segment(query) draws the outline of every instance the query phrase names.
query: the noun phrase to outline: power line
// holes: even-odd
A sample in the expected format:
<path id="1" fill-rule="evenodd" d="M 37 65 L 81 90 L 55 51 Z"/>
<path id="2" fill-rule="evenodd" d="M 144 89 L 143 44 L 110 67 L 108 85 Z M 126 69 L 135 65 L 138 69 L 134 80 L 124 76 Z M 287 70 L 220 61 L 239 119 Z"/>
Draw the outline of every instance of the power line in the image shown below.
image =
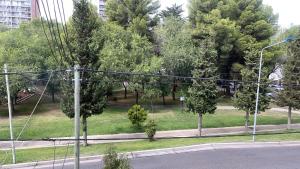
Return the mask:
<path id="1" fill-rule="evenodd" d="M 74 60 L 71 47 L 70 46 L 68 31 L 66 23 L 65 14 L 63 2 L 62 0 L 60 1 L 61 3 L 62 9 L 62 13 L 61 11 L 59 3 L 59 1 L 57 0 L 58 10 L 59 10 L 60 18 L 62 22 L 62 26 L 65 36 L 64 35 L 65 42 L 69 51 L 69 53 L 72 59 Z M 63 17 L 62 15 L 63 12 Z"/>
<path id="2" fill-rule="evenodd" d="M 117 82 L 132 81 L 132 83 L 151 84 L 191 84 L 194 82 L 191 80 L 206 80 L 215 81 L 216 83 L 221 82 L 226 82 L 239 84 L 246 83 L 250 83 L 257 84 L 257 82 L 255 81 L 233 80 L 235 79 L 222 79 L 214 77 L 212 78 L 202 78 L 200 77 L 198 78 L 190 76 L 182 76 L 165 74 L 151 73 L 144 73 L 128 72 L 106 71 L 97 70 L 89 69 L 81 69 L 80 71 L 84 72 L 101 73 L 101 75 L 106 76 L 110 75 L 121 76 L 129 76 L 133 77 L 138 76 L 143 76 L 143 78 L 148 77 L 153 77 L 164 78 L 163 81 L 159 82 L 150 82 L 145 79 L 145 81 L 140 81 L 143 80 L 143 79 L 135 80 L 134 79 L 130 80 L 116 80 L 111 82 Z M 59 70 L 55 70 L 33 71 L 24 71 L 16 72 L 0 73 L 0 76 L 8 74 L 9 75 L 16 75 L 37 74 L 46 74 L 50 72 L 54 73 L 61 72 L 71 72 L 74 70 L 72 69 L 57 69 Z M 87 79 L 81 78 L 82 83 L 97 82 L 100 80 L 95 80 Z M 177 83 L 171 82 L 162 82 L 164 81 L 169 78 L 170 78 L 178 80 L 184 80 Z M 296 87 L 300 86 L 297 82 L 293 83 L 289 83 L 287 84 L 283 83 L 283 86 L 291 85 L 295 87 Z M 47 81 L 47 79 L 36 79 L 36 81 Z M 264 82 L 266 83 L 261 82 L 261 84 L 265 84 L 266 85 L 270 84 L 270 82 Z M 222 86 L 232 86 L 228 84 L 226 84 L 219 84 Z M 110 76 L 107 78 L 114 79 L 118 77 L 114 77 Z M 67 81 L 69 80 L 65 79 L 61 78 L 61 81 Z M 154 81 L 159 81 L 159 79 L 154 79 Z M 188 80 L 191 82 L 186 82 L 186 80 Z"/>
<path id="3" fill-rule="evenodd" d="M 56 9 L 55 0 L 53 0 L 53 6 L 55 18 L 56 26 L 58 33 L 58 37 L 61 44 L 61 47 L 64 58 L 66 57 L 66 53 L 64 47 L 60 34 L 60 29 L 58 23 Z M 63 60 L 62 57 L 60 61 L 62 67 L 63 62 L 61 61 Z"/>
<path id="4" fill-rule="evenodd" d="M 52 72 L 47 83 L 41 95 L 40 96 L 40 97 L 34 108 L 29 117 L 25 123 L 22 129 L 19 134 L 15 140 L 16 141 L 18 141 L 23 132 L 27 126 L 32 116 L 36 109 L 44 94 L 51 79 L 52 75 Z M 2 163 L 4 163 L 6 160 L 8 156 L 8 153 L 6 153 L 6 155 Z"/>
<path id="5" fill-rule="evenodd" d="M 51 16 L 50 10 L 48 2 L 48 0 L 46 0 L 46 7 L 45 6 L 44 2 L 42 1 L 44 0 L 41 0 L 42 4 L 45 14 L 48 25 L 49 30 L 50 34 L 52 37 L 52 41 L 55 42 L 58 49 L 58 51 L 62 59 L 63 55 L 61 52 L 61 49 L 58 44 L 58 39 L 57 41 L 56 34 L 54 32 L 55 28 L 54 30 L 53 22 Z M 48 20 L 48 16 L 49 14 L 49 18 Z M 50 18 L 50 22 L 49 20 Z M 47 7 L 47 10 L 46 8 Z"/>
<path id="6" fill-rule="evenodd" d="M 55 59 L 57 59 L 52 48 L 52 45 L 45 29 L 44 21 L 42 17 L 40 17 L 41 22 L 43 31 L 48 43 L 51 53 L 56 61 L 57 63 L 57 60 Z M 37 5 L 39 13 L 41 14 L 40 5 L 39 4 L 39 0 L 35 1 L 37 2 Z"/>
<path id="7" fill-rule="evenodd" d="M 64 169 L 65 162 L 67 157 L 70 143 L 69 144 L 68 142 L 67 147 L 64 158 L 63 162 L 62 169 Z"/>
<path id="8" fill-rule="evenodd" d="M 45 86 L 45 87 L 42 93 L 39 98 L 39 100 L 38 100 L 29 117 L 25 123 L 22 129 L 16 139 L 17 141 L 23 133 L 28 124 L 32 117 L 32 116 L 41 100 L 45 92 L 50 81 L 53 74 L 51 72 L 51 74 L 47 83 Z"/>

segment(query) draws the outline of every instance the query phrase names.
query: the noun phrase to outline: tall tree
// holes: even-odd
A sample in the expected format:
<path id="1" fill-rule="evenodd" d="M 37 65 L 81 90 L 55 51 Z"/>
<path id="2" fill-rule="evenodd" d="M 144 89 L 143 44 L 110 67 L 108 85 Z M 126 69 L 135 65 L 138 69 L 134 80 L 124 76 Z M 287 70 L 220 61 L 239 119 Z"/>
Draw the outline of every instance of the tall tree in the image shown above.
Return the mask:
<path id="1" fill-rule="evenodd" d="M 18 29 L 14 29 L 10 31 L 0 32 L 0 65 L 7 63 L 9 64 L 9 71 L 26 71 L 31 70 L 42 71 L 49 68 L 48 62 L 51 58 L 51 52 L 48 46 L 48 43 L 44 35 L 41 24 L 41 21 L 35 20 L 26 23 L 22 23 Z M 33 81 L 39 78 L 44 78 L 43 76 L 31 75 L 30 74 L 26 75 L 12 75 L 8 78 L 10 79 L 11 95 L 13 102 L 13 106 L 16 102 L 19 91 L 23 90 L 34 85 Z M 2 84 L 0 84 L 2 90 L 6 88 L 5 87 L 4 80 L 1 80 Z M 5 97 L 5 94 L 0 97 Z M 3 93 L 6 93 L 5 89 L 4 91 Z"/>
<path id="2" fill-rule="evenodd" d="M 213 42 L 208 38 L 201 42 L 201 46 L 196 50 L 193 64 L 194 68 L 193 73 L 192 71 L 193 77 L 193 82 L 192 86 L 188 90 L 188 95 L 186 103 L 188 110 L 194 113 L 198 113 L 198 124 L 199 136 L 201 136 L 202 124 L 202 119 L 204 114 L 209 113 L 211 114 L 215 112 L 216 108 L 217 100 L 217 85 L 216 87 L 217 69 L 216 62 L 217 58 L 217 54 L 214 49 Z"/>
<path id="3" fill-rule="evenodd" d="M 278 96 L 276 98 L 276 103 L 280 106 L 288 106 L 288 120 L 287 125 L 288 123 L 288 129 L 292 123 L 292 109 L 294 108 L 299 109 L 300 107 L 300 79 L 299 75 L 300 71 L 300 42 L 299 40 L 294 42 L 288 47 L 288 54 L 286 62 L 284 65 L 283 75 L 283 86 L 284 84 L 283 90 L 279 92 Z"/>
<path id="4" fill-rule="evenodd" d="M 94 45 L 93 41 L 93 37 L 97 29 L 101 29 L 102 23 L 97 13 L 95 8 L 85 0 L 78 0 L 74 2 L 74 12 L 71 21 L 69 31 L 70 36 L 71 48 L 73 55 L 68 57 L 72 57 L 72 59 L 66 58 L 69 56 L 64 57 L 64 61 L 67 66 L 73 66 L 77 64 L 83 69 L 89 69 L 98 70 L 101 65 L 101 61 L 98 55 L 99 51 L 103 48 L 103 42 L 96 45 Z M 83 82 L 81 85 L 80 94 L 80 116 L 82 117 L 83 137 L 85 140 L 83 145 L 87 145 L 87 118 L 93 115 L 101 114 L 102 113 L 106 103 L 106 87 L 105 78 L 99 76 L 99 74 L 83 70 L 80 74 Z M 74 99 L 73 95 L 72 84 L 69 82 L 64 82 L 62 85 L 63 94 L 62 105 L 62 109 L 65 114 L 71 118 L 75 117 L 74 116 L 73 99 Z M 66 79 L 71 79 L 73 76 L 67 76 Z"/>
<path id="5" fill-rule="evenodd" d="M 270 43 L 270 39 L 276 32 L 277 26 L 277 16 L 273 14 L 272 8 L 263 4 L 261 0 L 191 0 L 189 7 L 189 17 L 194 29 L 194 39 L 203 39 L 210 31 L 214 32 L 216 36 L 215 41 L 218 54 L 218 66 L 221 78 L 228 79 L 239 77 L 234 75 L 234 74 L 240 71 L 235 68 L 242 68 L 236 65 L 245 65 L 245 57 L 248 44 L 243 43 L 245 38 L 249 38 L 254 39 L 256 44 L 262 47 Z M 276 51 L 265 53 L 265 66 L 269 68 L 269 72 L 275 66 L 275 62 L 270 62 L 278 56 Z M 229 94 L 229 84 L 226 92 Z"/>
<path id="6" fill-rule="evenodd" d="M 245 61 L 245 65 L 242 69 L 241 71 L 242 79 L 241 85 L 235 95 L 234 100 L 234 105 L 240 110 L 241 110 L 245 111 L 245 128 L 247 129 L 249 126 L 249 118 L 250 114 L 255 114 L 256 102 L 257 80 L 259 68 L 257 62 L 259 59 L 259 54 L 260 50 L 255 48 L 255 43 L 251 44 L 249 41 L 248 45 L 249 45 L 247 53 L 246 51 Z M 259 102 L 258 110 L 261 111 L 265 111 L 269 105 L 270 99 L 266 94 L 268 93 L 268 87 L 269 83 L 267 70 L 264 66 L 262 70 L 260 89 L 259 98 Z"/>
<path id="7" fill-rule="evenodd" d="M 155 35 L 157 43 L 159 47 L 158 52 L 163 60 L 163 64 L 162 66 L 165 73 L 173 75 L 182 76 L 191 76 L 191 72 L 193 67 L 192 63 L 193 63 L 194 52 L 193 54 L 194 49 L 193 40 L 191 35 L 191 31 L 185 21 L 175 17 L 170 17 L 165 19 L 164 23 L 160 25 L 156 28 Z M 178 82 L 174 77 L 173 81 L 172 90 L 172 95 L 174 101 L 175 99 L 175 94 L 177 90 L 178 86 Z"/>
<path id="8" fill-rule="evenodd" d="M 170 7 L 167 7 L 167 9 L 161 11 L 160 16 L 163 18 L 173 17 L 180 18 L 182 17 L 182 13 L 184 12 L 182 8 L 182 5 L 178 5 L 174 4 Z"/>
<path id="9" fill-rule="evenodd" d="M 108 16 L 108 20 L 114 22 L 126 28 L 127 29 L 128 28 L 132 31 L 138 34 L 143 36 L 145 35 L 150 39 L 152 39 L 152 30 L 158 21 L 159 17 L 153 17 L 157 11 L 159 7 L 159 3 L 158 1 L 148 0 L 108 0 L 106 3 L 106 15 Z"/>

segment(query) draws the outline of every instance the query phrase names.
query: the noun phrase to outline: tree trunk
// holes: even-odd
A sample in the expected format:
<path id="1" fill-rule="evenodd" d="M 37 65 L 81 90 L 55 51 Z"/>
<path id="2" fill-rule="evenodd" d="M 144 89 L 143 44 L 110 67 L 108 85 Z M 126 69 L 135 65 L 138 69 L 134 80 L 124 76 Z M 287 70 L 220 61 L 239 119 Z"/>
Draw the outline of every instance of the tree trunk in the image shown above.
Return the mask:
<path id="1" fill-rule="evenodd" d="M 11 97 L 11 102 L 12 112 L 15 112 L 15 102 L 14 97 Z"/>
<path id="2" fill-rule="evenodd" d="M 249 125 L 249 119 L 250 113 L 248 112 L 246 112 L 245 121 L 245 128 L 248 129 Z"/>
<path id="3" fill-rule="evenodd" d="M 13 104 L 16 105 L 17 105 L 17 96 L 14 96 L 13 99 Z"/>
<path id="4" fill-rule="evenodd" d="M 52 102 L 55 103 L 55 92 L 52 91 L 51 93 L 52 95 Z"/>
<path id="5" fill-rule="evenodd" d="M 202 113 L 198 113 L 198 127 L 199 135 L 201 138 L 202 134 Z"/>
<path id="6" fill-rule="evenodd" d="M 152 114 L 154 112 L 153 103 L 153 99 L 151 99 L 151 108 Z"/>
<path id="7" fill-rule="evenodd" d="M 136 100 L 136 104 L 138 104 L 139 100 L 139 94 L 137 90 L 135 88 Z"/>
<path id="8" fill-rule="evenodd" d="M 143 81 L 142 86 L 142 90 L 144 93 L 145 87 L 145 83 Z"/>
<path id="9" fill-rule="evenodd" d="M 176 96 L 175 95 L 177 86 L 176 83 L 176 79 L 174 79 L 173 82 L 172 95 L 173 101 L 177 100 L 176 99 Z"/>
<path id="10" fill-rule="evenodd" d="M 127 87 L 124 86 L 124 98 L 127 99 Z"/>
<path id="11" fill-rule="evenodd" d="M 290 129 L 291 129 L 292 119 L 292 108 L 290 105 L 288 108 L 288 121 L 287 128 Z"/>
<path id="12" fill-rule="evenodd" d="M 165 99 L 165 95 L 163 94 L 162 93 L 163 105 L 166 105 Z"/>
<path id="13" fill-rule="evenodd" d="M 13 114 L 15 111 L 15 105 L 12 101 L 11 103 L 12 111 Z"/>
<path id="14" fill-rule="evenodd" d="M 127 88 L 125 84 L 124 85 L 125 81 L 123 84 L 124 90 L 124 98 L 127 99 Z"/>
<path id="15" fill-rule="evenodd" d="M 82 145 L 87 146 L 88 146 L 87 139 L 87 117 L 84 115 L 82 118 L 83 133 L 84 144 Z"/>

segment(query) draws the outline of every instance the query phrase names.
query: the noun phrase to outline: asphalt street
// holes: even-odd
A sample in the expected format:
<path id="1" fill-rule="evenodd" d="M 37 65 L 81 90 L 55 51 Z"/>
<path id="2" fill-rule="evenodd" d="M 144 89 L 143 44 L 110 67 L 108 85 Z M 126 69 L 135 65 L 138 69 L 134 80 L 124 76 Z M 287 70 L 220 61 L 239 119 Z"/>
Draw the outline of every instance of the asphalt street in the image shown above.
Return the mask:
<path id="1" fill-rule="evenodd" d="M 134 169 L 300 169 L 300 146 L 293 146 L 289 147 L 279 147 L 257 148 L 236 148 L 226 149 L 204 150 L 192 152 L 173 154 L 161 155 L 131 159 L 131 163 Z M 81 163 L 81 169 L 98 169 L 102 168 L 102 164 L 101 160 L 94 160 L 92 161 L 85 161 Z M 51 169 L 53 168 L 52 164 L 47 166 L 40 166 L 34 167 L 37 169 Z M 63 169 L 73 169 L 72 163 L 66 163 Z M 62 169 L 62 165 L 58 163 L 55 169 Z"/>

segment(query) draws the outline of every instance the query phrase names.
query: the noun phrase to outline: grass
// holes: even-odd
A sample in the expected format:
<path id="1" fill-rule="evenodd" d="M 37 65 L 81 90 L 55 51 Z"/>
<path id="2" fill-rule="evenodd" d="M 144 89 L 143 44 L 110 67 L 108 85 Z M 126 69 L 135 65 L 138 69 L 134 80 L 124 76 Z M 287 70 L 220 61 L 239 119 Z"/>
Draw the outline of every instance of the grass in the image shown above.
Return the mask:
<path id="1" fill-rule="evenodd" d="M 194 145 L 198 144 L 211 143 L 237 142 L 247 142 L 252 140 L 252 136 L 228 136 L 226 137 L 220 137 L 198 138 L 172 139 L 158 140 L 153 142 L 145 141 L 147 140 L 129 142 L 117 143 L 113 143 L 118 152 L 129 152 L 134 151 L 155 149 Z M 27 162 L 31 162 L 45 160 L 52 160 L 53 158 L 54 148 L 37 148 L 35 149 L 25 149 L 16 151 L 17 159 L 17 163 Z M 256 137 L 257 141 L 295 141 L 300 140 L 300 133 L 285 133 L 282 134 L 259 135 Z M 87 147 L 81 147 L 81 152 L 82 156 L 103 154 L 109 145 L 110 144 L 97 144 L 95 145 L 91 145 Z M 56 155 L 56 159 L 63 158 L 66 154 L 67 147 L 57 147 L 55 150 Z M 73 146 L 69 146 L 67 157 L 72 157 L 73 153 Z M 0 151 L 0 159 L 2 162 L 6 154 Z M 11 156 L 12 155 L 8 154 L 6 164 L 11 161 Z"/>
<path id="2" fill-rule="evenodd" d="M 34 115 L 27 128 L 21 138 L 24 139 L 32 139 L 54 137 L 73 136 L 73 119 L 67 118 L 59 109 L 59 104 L 49 103 L 47 100 L 42 102 L 37 111 Z M 93 135 L 110 134 L 125 133 L 144 132 L 140 129 L 133 128 L 127 117 L 127 108 L 108 107 L 102 114 L 88 118 L 88 134 Z M 149 118 L 153 119 L 157 122 L 158 130 L 194 129 L 197 128 L 197 114 L 182 112 L 179 106 L 170 106 L 166 108 L 156 108 L 153 113 L 149 113 Z M 244 113 L 237 110 L 217 110 L 215 114 L 208 114 L 203 116 L 203 127 L 206 128 L 228 127 L 235 126 L 244 126 Z M 16 113 L 13 120 L 14 128 L 14 134 L 17 135 L 20 131 L 33 107 L 34 100 L 32 100 L 26 104 L 18 105 L 16 108 Z M 287 120 L 286 114 L 282 113 L 278 113 L 266 112 L 268 113 L 263 113 L 258 116 L 258 124 L 285 124 Z M 0 139 L 9 139 L 9 131 L 8 120 L 0 117 Z M 293 115 L 293 123 L 300 123 L 300 115 Z M 0 112 L 3 115 L 6 110 L 3 107 Z"/>

